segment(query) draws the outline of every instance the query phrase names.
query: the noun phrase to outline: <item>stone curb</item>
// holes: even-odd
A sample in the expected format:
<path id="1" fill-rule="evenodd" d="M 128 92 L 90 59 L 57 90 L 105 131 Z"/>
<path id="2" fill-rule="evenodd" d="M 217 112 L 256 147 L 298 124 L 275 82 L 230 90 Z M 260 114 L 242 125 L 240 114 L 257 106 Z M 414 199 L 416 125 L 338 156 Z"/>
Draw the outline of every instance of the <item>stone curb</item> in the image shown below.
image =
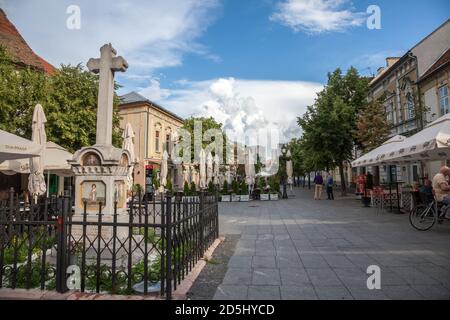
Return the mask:
<path id="1" fill-rule="evenodd" d="M 141 295 L 122 295 L 100 294 L 85 293 L 70 291 L 63 294 L 52 291 L 42 291 L 38 289 L 14 289 L 2 288 L 0 291 L 0 300 L 165 300 L 162 297 L 149 295 L 145 296 Z M 177 290 L 173 291 L 173 300 L 187 300 L 187 293 L 207 263 L 211 258 L 214 251 L 225 239 L 224 237 L 218 237 L 205 253 L 203 258 L 197 262 L 195 266 L 185 279 L 177 286 Z"/>

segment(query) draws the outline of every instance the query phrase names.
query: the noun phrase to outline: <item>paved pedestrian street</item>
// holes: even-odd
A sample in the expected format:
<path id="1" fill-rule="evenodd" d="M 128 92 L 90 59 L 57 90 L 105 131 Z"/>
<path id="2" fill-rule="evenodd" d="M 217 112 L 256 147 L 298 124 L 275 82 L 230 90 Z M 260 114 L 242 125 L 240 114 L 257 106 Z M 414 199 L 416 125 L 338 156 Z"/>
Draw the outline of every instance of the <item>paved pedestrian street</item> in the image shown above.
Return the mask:
<path id="1" fill-rule="evenodd" d="M 235 249 L 227 264 L 226 272 L 214 295 L 214 299 L 261 299 L 265 300 L 294 299 L 450 299 L 450 222 L 435 226 L 432 230 L 425 232 L 416 231 L 409 223 L 408 216 L 378 211 L 373 208 L 363 208 L 361 202 L 353 198 L 337 198 L 334 202 L 326 200 L 314 201 L 312 192 L 303 188 L 295 190 L 296 198 L 275 202 L 220 203 L 220 234 L 225 235 L 239 235 Z M 381 290 L 369 290 L 367 286 L 367 268 L 372 265 L 380 266 L 381 272 Z"/>

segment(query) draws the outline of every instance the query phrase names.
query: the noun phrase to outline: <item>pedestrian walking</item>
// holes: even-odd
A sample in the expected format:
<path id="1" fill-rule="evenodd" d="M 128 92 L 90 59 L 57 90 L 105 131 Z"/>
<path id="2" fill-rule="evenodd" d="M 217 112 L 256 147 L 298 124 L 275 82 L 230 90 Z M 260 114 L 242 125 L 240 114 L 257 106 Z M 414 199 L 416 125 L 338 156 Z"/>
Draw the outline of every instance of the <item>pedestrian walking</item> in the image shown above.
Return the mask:
<path id="1" fill-rule="evenodd" d="M 328 200 L 334 200 L 334 195 L 333 191 L 334 181 L 332 175 L 329 173 L 328 172 L 326 184 Z"/>
<path id="2" fill-rule="evenodd" d="M 315 189 L 314 201 L 315 200 L 321 200 L 322 193 L 323 187 L 323 183 L 324 183 L 322 175 L 319 173 L 318 172 L 314 179 Z"/>

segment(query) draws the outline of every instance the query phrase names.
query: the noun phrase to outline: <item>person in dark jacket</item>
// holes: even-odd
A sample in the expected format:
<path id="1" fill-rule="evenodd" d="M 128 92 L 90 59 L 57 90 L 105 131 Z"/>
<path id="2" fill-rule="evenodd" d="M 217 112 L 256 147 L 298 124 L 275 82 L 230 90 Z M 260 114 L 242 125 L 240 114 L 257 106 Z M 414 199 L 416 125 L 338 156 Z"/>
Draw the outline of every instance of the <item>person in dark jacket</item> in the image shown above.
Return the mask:
<path id="1" fill-rule="evenodd" d="M 333 185 L 334 187 L 334 180 L 331 174 L 329 173 L 328 172 L 326 184 L 328 200 L 334 200 Z"/>
<path id="2" fill-rule="evenodd" d="M 318 172 L 315 178 L 314 177 L 315 191 L 314 200 L 321 200 L 322 193 L 324 181 L 322 175 L 319 173 Z"/>

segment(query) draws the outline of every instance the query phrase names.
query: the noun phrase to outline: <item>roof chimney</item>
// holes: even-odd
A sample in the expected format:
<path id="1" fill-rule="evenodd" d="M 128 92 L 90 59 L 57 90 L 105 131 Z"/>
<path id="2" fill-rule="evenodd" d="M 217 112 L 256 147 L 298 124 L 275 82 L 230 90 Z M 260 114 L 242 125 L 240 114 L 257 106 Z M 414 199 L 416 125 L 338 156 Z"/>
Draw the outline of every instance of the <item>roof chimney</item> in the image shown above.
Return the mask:
<path id="1" fill-rule="evenodd" d="M 393 65 L 398 61 L 401 59 L 398 57 L 387 57 L 386 60 L 386 64 L 387 68 L 391 67 Z"/>

